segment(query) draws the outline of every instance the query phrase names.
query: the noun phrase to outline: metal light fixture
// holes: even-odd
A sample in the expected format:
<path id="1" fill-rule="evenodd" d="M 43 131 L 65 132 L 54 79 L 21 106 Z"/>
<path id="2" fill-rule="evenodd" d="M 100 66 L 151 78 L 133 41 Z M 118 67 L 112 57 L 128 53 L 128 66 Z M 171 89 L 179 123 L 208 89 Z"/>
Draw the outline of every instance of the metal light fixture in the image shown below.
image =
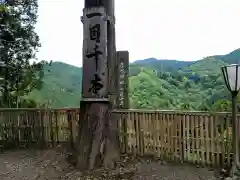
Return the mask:
<path id="1" fill-rule="evenodd" d="M 231 65 L 230 65 L 222 67 L 222 70 L 225 82 L 228 89 L 231 93 L 237 94 L 239 92 L 240 88 L 240 64 L 233 64 Z"/>
<path id="2" fill-rule="evenodd" d="M 239 136 L 237 132 L 238 132 L 239 123 L 237 121 L 236 114 L 237 108 L 236 103 L 237 95 L 240 89 L 240 64 L 233 64 L 229 65 L 222 67 L 222 71 L 226 85 L 228 89 L 231 93 L 232 97 L 232 145 L 234 157 L 232 170 L 231 172 L 231 176 L 234 176 L 234 174 L 237 170 L 239 167 Z"/>

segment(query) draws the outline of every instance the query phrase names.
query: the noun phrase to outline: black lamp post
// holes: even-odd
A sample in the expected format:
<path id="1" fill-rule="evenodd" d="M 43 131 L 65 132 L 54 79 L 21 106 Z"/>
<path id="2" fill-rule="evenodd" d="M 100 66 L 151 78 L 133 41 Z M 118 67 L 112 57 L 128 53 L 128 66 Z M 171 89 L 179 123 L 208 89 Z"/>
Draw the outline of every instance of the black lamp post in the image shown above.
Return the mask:
<path id="1" fill-rule="evenodd" d="M 236 102 L 237 95 L 239 91 L 240 87 L 240 64 L 233 64 L 226 66 L 222 67 L 222 71 L 226 85 L 228 89 L 231 93 L 232 97 L 232 145 L 234 156 L 232 170 L 231 175 L 233 176 L 235 172 L 239 166 L 239 137 L 237 132 L 238 132 L 239 123 L 237 122 L 236 113 L 237 109 Z"/>

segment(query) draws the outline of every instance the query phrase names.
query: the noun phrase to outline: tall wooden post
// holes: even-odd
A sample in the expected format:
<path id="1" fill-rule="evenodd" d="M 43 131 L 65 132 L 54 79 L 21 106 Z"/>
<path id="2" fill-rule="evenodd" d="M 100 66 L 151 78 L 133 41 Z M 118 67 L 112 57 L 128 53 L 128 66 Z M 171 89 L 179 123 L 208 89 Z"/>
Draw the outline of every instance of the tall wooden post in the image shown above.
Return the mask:
<path id="1" fill-rule="evenodd" d="M 77 166 L 81 169 L 93 169 L 98 162 L 96 162 L 98 158 L 96 158 L 100 155 L 101 143 L 104 139 L 104 133 L 105 125 L 107 120 L 108 108 L 108 80 L 107 57 L 107 22 L 106 9 L 102 1 L 85 0 L 85 6 L 83 13 L 82 21 L 84 25 L 83 50 L 83 72 L 82 95 L 82 100 L 80 106 L 80 117 L 81 121 L 79 123 L 79 140 L 77 150 Z"/>
<path id="2" fill-rule="evenodd" d="M 114 1 L 116 0 L 106 0 L 106 8 L 108 19 L 108 26 L 107 30 L 108 42 L 108 74 L 109 78 L 108 85 L 109 89 L 108 90 L 109 94 L 110 106 L 111 110 L 115 109 L 116 107 L 117 93 L 117 74 L 116 72 L 118 63 L 116 57 L 116 53 L 115 32 L 115 16 Z M 112 113 L 110 113 L 108 124 L 109 129 L 106 144 L 106 150 L 105 154 L 104 163 L 105 167 L 112 168 L 114 167 L 114 162 L 119 160 L 120 158 L 119 136 L 118 135 L 118 118 L 116 114 Z"/>
<path id="3" fill-rule="evenodd" d="M 118 84 L 117 85 L 118 89 L 117 94 L 117 109 L 129 109 L 129 99 L 128 92 L 129 92 L 128 88 L 129 82 L 128 83 L 129 77 L 129 52 L 127 51 L 117 51 L 117 57 L 118 65 L 117 76 L 118 74 L 117 80 Z M 127 114 L 123 114 L 121 118 L 122 118 L 121 123 L 121 127 L 122 127 L 121 131 L 124 132 L 123 143 L 123 147 L 121 147 L 122 151 L 122 152 L 126 153 L 128 145 L 127 130 Z"/>
<path id="4" fill-rule="evenodd" d="M 120 109 L 128 109 L 129 107 L 129 98 L 128 94 L 129 90 L 128 91 L 129 84 L 128 79 L 129 81 L 129 52 L 127 51 L 117 51 L 118 69 L 117 73 L 118 75 L 118 85 L 117 83 L 118 89 L 117 108 Z"/>
<path id="5" fill-rule="evenodd" d="M 116 71 L 117 64 L 116 59 L 114 13 L 114 0 L 85 0 L 85 6 L 83 13 L 82 21 L 84 25 L 83 56 L 83 75 L 82 100 L 80 105 L 81 109 L 80 111 L 79 134 L 79 138 L 77 148 L 77 166 L 82 169 L 92 169 L 99 163 L 109 168 L 113 168 L 114 164 L 114 161 L 118 160 L 120 155 L 119 152 L 117 126 L 117 122 L 114 116 L 111 112 L 112 108 L 115 108 L 116 102 L 116 88 L 117 78 Z"/>

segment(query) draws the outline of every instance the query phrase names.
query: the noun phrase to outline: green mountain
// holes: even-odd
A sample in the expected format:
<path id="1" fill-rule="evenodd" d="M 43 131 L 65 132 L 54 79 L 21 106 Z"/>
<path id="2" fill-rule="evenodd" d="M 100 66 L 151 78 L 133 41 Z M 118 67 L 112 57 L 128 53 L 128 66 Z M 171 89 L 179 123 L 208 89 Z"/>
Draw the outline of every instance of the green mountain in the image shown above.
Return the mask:
<path id="1" fill-rule="evenodd" d="M 193 61 L 188 61 L 170 60 L 164 59 L 158 60 L 155 58 L 147 58 L 149 59 L 139 60 L 135 61 L 133 64 L 139 65 L 152 69 L 157 69 L 159 71 L 163 71 L 168 72 L 175 71 L 179 69 L 181 69 L 195 62 Z"/>
<path id="2" fill-rule="evenodd" d="M 44 83 L 43 87 L 41 91 L 34 91 L 30 94 L 30 98 L 31 98 L 42 104 L 47 104 L 48 106 L 60 108 L 63 107 L 75 107 L 79 106 L 81 91 L 82 72 L 82 68 L 80 68 L 73 66 L 60 62 L 53 62 L 51 66 L 46 66 L 44 70 L 45 70 Z"/>
<path id="3" fill-rule="evenodd" d="M 226 89 L 221 73 L 221 68 L 223 65 L 235 63 L 240 63 L 240 49 L 238 49 L 226 55 L 221 55 L 211 56 L 198 61 L 193 61 L 189 62 L 173 60 L 159 60 L 152 58 L 144 60 L 136 61 L 130 64 L 129 87 L 130 108 L 168 109 L 178 109 L 205 110 L 213 108 L 219 99 L 230 99 L 229 94 Z M 30 97 L 42 104 L 46 104 L 51 107 L 55 107 L 59 108 L 66 107 L 78 107 L 79 105 L 81 90 L 81 81 L 82 69 L 77 67 L 60 62 L 55 62 L 49 67 L 45 67 L 44 85 L 42 91 L 35 91 L 31 93 Z"/>

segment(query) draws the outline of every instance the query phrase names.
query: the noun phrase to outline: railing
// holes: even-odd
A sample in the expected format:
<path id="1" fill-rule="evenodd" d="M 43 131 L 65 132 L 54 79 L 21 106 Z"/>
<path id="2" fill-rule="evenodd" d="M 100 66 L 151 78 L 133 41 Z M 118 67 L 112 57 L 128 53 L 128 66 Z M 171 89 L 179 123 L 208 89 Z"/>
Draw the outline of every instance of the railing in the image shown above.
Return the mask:
<path id="1" fill-rule="evenodd" d="M 113 112 L 119 114 L 119 131 L 120 143 L 122 152 L 132 154 L 136 156 L 145 156 L 149 155 L 159 159 L 177 162 L 188 162 L 196 164 L 219 166 L 230 165 L 232 157 L 231 151 L 231 115 L 228 113 L 216 113 L 212 114 L 207 112 L 186 112 L 164 111 L 134 110 L 118 110 Z M 35 145 L 41 147 L 46 146 L 54 146 L 59 143 L 67 143 L 71 144 L 76 141 L 77 131 L 77 126 L 79 119 L 79 109 L 55 109 L 51 110 L 39 109 L 0 109 L 0 147 L 3 149 L 14 147 L 31 147 Z M 236 118 L 240 119 L 240 113 Z"/>
<path id="2" fill-rule="evenodd" d="M 136 155 L 143 156 L 150 155 L 163 160 L 183 162 L 188 162 L 202 165 L 223 166 L 231 164 L 232 157 L 231 138 L 232 138 L 230 121 L 231 117 L 229 113 L 217 113 L 211 114 L 207 112 L 186 112 L 164 111 L 131 110 L 119 111 L 115 111 L 115 113 L 121 114 L 120 127 L 120 140 L 123 151 Z M 237 118 L 240 119 L 240 113 Z"/>
<path id="3" fill-rule="evenodd" d="M 79 109 L 55 109 L 51 110 L 43 109 L 0 109 L 0 148 L 4 149 L 8 148 L 25 147 L 30 147 L 36 145 L 40 147 L 49 146 L 54 146 L 59 143 L 74 143 L 76 136 L 76 126 L 79 119 Z"/>

